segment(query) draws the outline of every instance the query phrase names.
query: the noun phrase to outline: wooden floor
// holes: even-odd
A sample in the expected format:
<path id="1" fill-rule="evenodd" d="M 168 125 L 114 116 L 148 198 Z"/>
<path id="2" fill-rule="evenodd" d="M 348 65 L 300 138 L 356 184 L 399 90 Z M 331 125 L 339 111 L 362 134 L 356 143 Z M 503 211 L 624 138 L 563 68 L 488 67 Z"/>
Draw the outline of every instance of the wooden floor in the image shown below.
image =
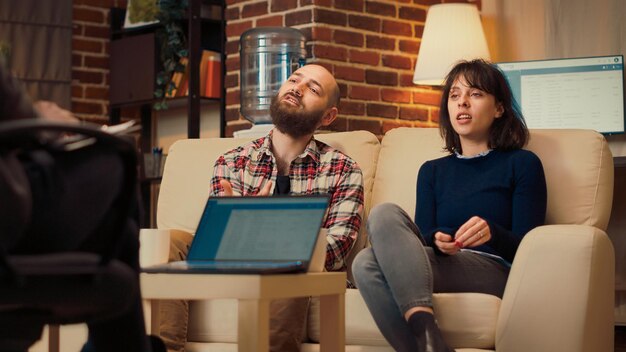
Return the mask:
<path id="1" fill-rule="evenodd" d="M 614 347 L 615 352 L 626 352 L 626 326 L 616 326 L 615 331 L 615 349 Z"/>

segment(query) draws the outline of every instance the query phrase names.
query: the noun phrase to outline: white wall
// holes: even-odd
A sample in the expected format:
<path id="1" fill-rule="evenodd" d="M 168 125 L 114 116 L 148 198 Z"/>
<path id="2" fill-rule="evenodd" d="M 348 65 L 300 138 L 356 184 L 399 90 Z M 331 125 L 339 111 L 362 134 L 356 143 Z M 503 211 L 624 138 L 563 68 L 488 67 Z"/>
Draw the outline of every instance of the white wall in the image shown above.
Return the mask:
<path id="1" fill-rule="evenodd" d="M 493 61 L 514 61 L 589 56 L 614 55 L 621 54 L 626 56 L 626 1 L 621 0 L 482 0 L 482 20 Z M 606 136 L 614 156 L 626 156 L 626 134 Z"/>

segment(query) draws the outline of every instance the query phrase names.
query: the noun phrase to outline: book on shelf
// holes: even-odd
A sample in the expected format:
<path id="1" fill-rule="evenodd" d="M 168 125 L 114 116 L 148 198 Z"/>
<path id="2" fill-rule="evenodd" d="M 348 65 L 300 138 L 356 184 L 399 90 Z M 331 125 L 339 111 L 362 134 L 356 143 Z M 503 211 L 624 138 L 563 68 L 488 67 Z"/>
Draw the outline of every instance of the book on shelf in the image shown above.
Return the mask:
<path id="1" fill-rule="evenodd" d="M 222 95 L 220 94 L 221 88 L 221 57 L 220 53 L 211 51 L 205 64 L 205 74 L 203 78 L 204 84 L 204 89 L 202 89 L 203 96 L 213 98 L 218 98 Z"/>
<path id="2" fill-rule="evenodd" d="M 167 91 L 166 97 L 170 98 L 175 97 L 180 95 L 181 89 L 187 71 L 188 58 L 182 57 L 180 60 L 180 64 L 184 66 L 184 71 L 175 71 L 172 76 L 172 82 L 174 85 L 173 89 Z"/>
<path id="3" fill-rule="evenodd" d="M 204 97 L 217 98 L 221 97 L 221 53 L 208 50 L 203 50 L 199 66 L 200 70 L 200 95 Z M 189 92 L 188 83 L 189 79 L 188 58 L 183 57 L 180 62 L 185 68 L 184 72 L 175 72 L 172 77 L 172 82 L 176 87 L 166 94 L 168 98 L 188 96 Z"/>

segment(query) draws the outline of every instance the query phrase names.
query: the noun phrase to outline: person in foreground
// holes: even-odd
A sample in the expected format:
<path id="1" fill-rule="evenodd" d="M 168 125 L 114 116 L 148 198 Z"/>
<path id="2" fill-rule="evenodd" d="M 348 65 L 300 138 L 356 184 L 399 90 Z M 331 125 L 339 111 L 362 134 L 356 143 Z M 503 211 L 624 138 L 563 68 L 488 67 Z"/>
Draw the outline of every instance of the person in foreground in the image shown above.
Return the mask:
<path id="1" fill-rule="evenodd" d="M 29 201 L 29 215 L 19 227 L 15 227 L 16 217 L 12 216 L 14 204 L 0 204 L 0 258 L 3 253 L 22 254 L 80 251 L 107 253 L 112 241 L 111 231 L 118 231 L 111 224 L 118 223 L 117 218 L 126 218 L 122 240 L 115 258 L 127 265 L 136 275 L 139 281 L 138 242 L 137 224 L 132 214 L 125 214 L 115 208 L 115 202 L 123 188 L 123 162 L 117 153 L 87 147 L 68 153 L 52 153 L 42 148 L 34 159 L 21 158 L 19 166 L 30 187 L 28 191 Z M 140 291 L 124 302 L 119 302 L 120 307 L 125 304 L 129 307 L 112 317 L 94 319 L 88 323 L 89 338 L 81 351 L 166 351 L 161 339 L 146 336 Z M 71 124 L 79 122 L 70 112 L 51 102 L 44 101 L 33 104 L 18 81 L 0 63 L 0 124 L 19 119 L 40 119 Z M 15 326 L 3 326 L 0 330 L 22 344 L 34 343 L 27 331 L 17 331 Z M 29 328 L 42 330 L 42 325 Z M 4 269 L 0 264 L 0 274 Z M 1 351 L 8 346 L 0 346 Z"/>
<path id="2" fill-rule="evenodd" d="M 364 201 L 363 176 L 356 162 L 344 154 L 315 139 L 313 135 L 318 128 L 330 125 L 338 115 L 339 89 L 333 76 L 322 66 L 310 64 L 298 69 L 284 82 L 271 103 L 270 112 L 275 127 L 268 135 L 227 152 L 218 158 L 214 165 L 210 188 L 210 196 L 258 196 L 283 195 L 327 194 L 331 196 L 329 207 L 323 226 L 328 230 L 325 269 L 329 271 L 341 271 L 346 269 L 345 260 L 354 244 L 360 227 Z M 278 352 L 299 351 L 309 298 L 272 301 L 270 309 L 270 350 Z M 163 306 L 161 324 L 161 334 L 169 350 L 183 351 L 187 333 L 188 307 L 187 302 L 167 301 Z M 192 236 L 179 231 L 172 231 L 170 261 L 185 259 Z"/>
<path id="3" fill-rule="evenodd" d="M 371 211 L 367 225 L 371 246 L 358 253 L 352 267 L 356 283 L 377 325 L 386 339 L 396 351 L 453 351 L 445 342 L 434 318 L 433 292 L 478 292 L 502 297 L 511 264 L 523 236 L 535 227 L 543 224 L 546 210 L 546 185 L 542 164 L 535 154 L 522 148 L 530 137 L 522 116 L 515 106 L 510 88 L 501 72 L 493 65 L 481 60 L 459 62 L 446 77 L 440 110 L 440 132 L 450 155 L 424 163 L 418 172 L 415 218 L 414 222 L 399 206 L 387 203 L 379 205 Z"/>

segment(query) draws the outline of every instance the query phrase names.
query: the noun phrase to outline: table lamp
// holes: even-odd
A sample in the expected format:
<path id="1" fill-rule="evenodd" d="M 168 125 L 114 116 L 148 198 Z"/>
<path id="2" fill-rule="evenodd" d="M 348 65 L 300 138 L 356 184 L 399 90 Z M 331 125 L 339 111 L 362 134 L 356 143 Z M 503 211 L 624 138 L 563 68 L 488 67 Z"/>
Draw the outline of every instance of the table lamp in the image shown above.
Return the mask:
<path id="1" fill-rule="evenodd" d="M 489 60 L 490 56 L 477 7 L 473 4 L 447 3 L 430 6 L 428 11 L 423 35 L 417 60 L 413 79 L 413 83 L 420 85 L 443 85 L 445 77 L 454 64 L 460 60 L 468 60 L 479 58 Z"/>

